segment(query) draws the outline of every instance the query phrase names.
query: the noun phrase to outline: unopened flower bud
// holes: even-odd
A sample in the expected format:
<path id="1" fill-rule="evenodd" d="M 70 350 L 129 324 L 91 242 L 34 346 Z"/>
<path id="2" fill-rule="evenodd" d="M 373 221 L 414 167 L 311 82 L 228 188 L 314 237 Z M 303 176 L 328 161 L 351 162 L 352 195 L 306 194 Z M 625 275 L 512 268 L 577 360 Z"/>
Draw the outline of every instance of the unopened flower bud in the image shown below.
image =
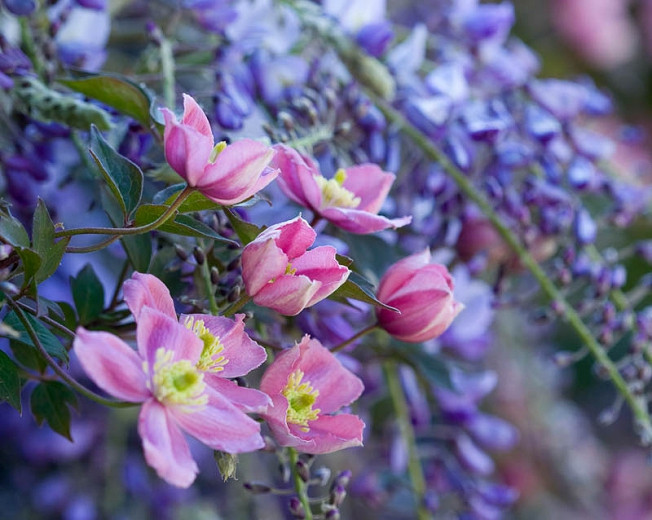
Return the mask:
<path id="1" fill-rule="evenodd" d="M 438 337 L 445 331 L 464 306 L 454 299 L 453 290 L 454 285 L 453 280 L 445 266 L 431 262 L 430 250 L 426 250 L 403 259 L 391 266 L 380 281 L 377 298 L 386 305 L 397 308 L 399 312 L 383 308 L 377 310 L 379 325 L 397 339 L 408 342 L 421 342 Z"/>
<path id="2" fill-rule="evenodd" d="M 193 249 L 193 255 L 198 265 L 203 265 L 206 259 L 204 251 L 197 246 Z"/>
<path id="3" fill-rule="evenodd" d="M 296 463 L 296 469 L 297 473 L 301 479 L 305 482 L 308 482 L 310 479 L 310 470 L 308 466 L 302 460 L 298 460 Z"/>
<path id="4" fill-rule="evenodd" d="M 336 506 L 341 505 L 345 498 L 347 493 L 345 488 L 341 485 L 335 485 L 331 491 L 330 496 L 330 503 Z"/>
<path id="5" fill-rule="evenodd" d="M 289 504 L 289 508 L 291 515 L 292 513 L 293 518 L 301 520 L 306 519 L 305 510 L 299 499 L 295 497 L 291 497 Z"/>

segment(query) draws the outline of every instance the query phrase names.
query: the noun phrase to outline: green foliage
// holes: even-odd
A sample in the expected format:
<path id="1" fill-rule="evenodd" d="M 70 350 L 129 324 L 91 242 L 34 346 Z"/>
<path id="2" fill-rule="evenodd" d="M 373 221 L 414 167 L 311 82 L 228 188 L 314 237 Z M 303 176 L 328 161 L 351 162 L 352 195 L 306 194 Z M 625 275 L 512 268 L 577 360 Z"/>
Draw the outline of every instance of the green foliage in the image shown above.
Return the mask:
<path id="1" fill-rule="evenodd" d="M 140 168 L 134 163 L 114 150 L 105 140 L 97 128 L 91 127 L 91 143 L 90 152 L 112 193 L 120 205 L 124 216 L 129 217 L 139 204 L 142 196 L 143 186 L 143 174 Z"/>
<path id="2" fill-rule="evenodd" d="M 9 244 L 15 247 L 29 247 L 30 243 L 29 237 L 24 227 L 19 220 L 12 216 L 8 209 L 4 208 L 0 213 L 0 237 Z"/>
<path id="3" fill-rule="evenodd" d="M 38 425 L 42 425 L 45 420 L 52 430 L 72 441 L 73 440 L 70 433 L 70 414 L 69 405 L 77 408 L 78 404 L 76 396 L 72 390 L 67 386 L 59 382 L 41 382 L 34 390 L 31 395 L 30 403 L 31 411 Z"/>
<path id="4" fill-rule="evenodd" d="M 358 300 L 375 306 L 390 310 L 396 311 L 396 309 L 381 302 L 375 296 L 375 288 L 371 282 L 356 272 L 351 272 L 346 282 L 328 297 L 334 300 L 344 302 L 348 299 Z"/>
<path id="5" fill-rule="evenodd" d="M 153 97 L 149 90 L 122 76 L 111 74 L 93 74 L 79 79 L 63 79 L 58 82 L 74 90 L 114 108 L 124 114 L 132 117 L 148 128 L 153 123 L 150 115 L 153 104 Z"/>
<path id="6" fill-rule="evenodd" d="M 30 323 L 43 347 L 48 354 L 61 361 L 67 363 L 68 361 L 68 354 L 66 350 L 55 335 L 37 319 L 25 313 L 26 320 Z M 12 344 L 19 343 L 25 346 L 35 349 L 36 347 L 22 323 L 14 312 L 9 312 L 3 322 L 20 334 L 18 337 L 12 340 Z"/>
<path id="7" fill-rule="evenodd" d="M 13 360 L 4 352 L 0 350 L 0 402 L 6 401 L 22 415 L 22 409 L 20 395 L 21 387 L 21 383 L 17 367 Z"/>
<path id="8" fill-rule="evenodd" d="M 87 131 L 92 124 L 103 130 L 107 130 L 112 126 L 109 114 L 97 106 L 71 96 L 60 93 L 46 86 L 37 79 L 29 77 L 22 77 L 16 84 L 13 91 L 17 101 L 16 108 L 32 118 L 47 122 L 51 121 L 61 123 L 72 128 L 76 128 Z"/>
<path id="9" fill-rule="evenodd" d="M 92 322 L 99 316 L 103 309 L 104 305 L 104 289 L 99 279 L 90 264 L 86 264 L 84 268 L 78 273 L 77 277 L 71 279 L 71 285 L 73 297 L 81 325 L 85 325 Z"/>
<path id="10" fill-rule="evenodd" d="M 181 215 L 177 214 L 175 218 L 171 218 L 166 222 L 157 228 L 158 230 L 184 236 L 189 236 L 201 238 L 208 238 L 217 241 L 228 243 L 233 243 L 232 241 L 220 235 L 208 226 L 188 215 Z M 140 226 L 150 224 L 160 217 L 169 207 L 165 205 L 145 204 L 139 207 L 134 217 L 135 225 Z"/>
<path id="11" fill-rule="evenodd" d="M 193 191 L 190 195 L 181 205 L 178 209 L 179 213 L 187 213 L 208 210 L 219 210 L 222 206 L 204 196 L 200 191 Z M 185 183 L 172 185 L 157 193 L 153 199 L 153 204 L 160 204 L 169 205 L 173 203 L 177 196 L 185 186 Z"/>
<path id="12" fill-rule="evenodd" d="M 253 241 L 265 228 L 242 220 L 231 208 L 225 208 L 225 213 L 227 216 L 231 225 L 238 236 L 243 245 L 245 245 Z"/>
<path id="13" fill-rule="evenodd" d="M 66 248 L 70 240 L 70 237 L 63 238 L 55 242 L 55 228 L 43 201 L 39 199 L 34 215 L 33 222 L 32 244 L 33 250 L 37 253 L 41 260 L 40 264 L 34 274 L 34 280 L 36 284 L 39 284 L 51 276 L 57 269 L 60 264 Z"/>

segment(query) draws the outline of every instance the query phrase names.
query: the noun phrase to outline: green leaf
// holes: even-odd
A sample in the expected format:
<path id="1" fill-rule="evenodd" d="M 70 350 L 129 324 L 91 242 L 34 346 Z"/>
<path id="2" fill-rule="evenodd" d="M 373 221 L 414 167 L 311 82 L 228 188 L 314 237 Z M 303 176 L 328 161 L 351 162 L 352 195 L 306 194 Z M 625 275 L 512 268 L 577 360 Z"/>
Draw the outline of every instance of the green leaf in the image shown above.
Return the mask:
<path id="1" fill-rule="evenodd" d="M 66 363 L 68 362 L 68 354 L 66 350 L 55 335 L 40 322 L 29 314 L 25 314 L 26 318 L 31 325 L 42 345 L 48 354 Z M 20 334 L 20 336 L 14 340 L 32 348 L 36 348 L 24 326 L 13 311 L 5 317 L 4 322 Z"/>
<path id="2" fill-rule="evenodd" d="M 328 298 L 339 301 L 346 301 L 346 299 L 353 299 L 374 305 L 388 310 L 397 311 L 394 307 L 389 306 L 376 299 L 374 286 L 367 279 L 355 272 L 351 272 L 346 282 L 333 293 Z"/>
<path id="3" fill-rule="evenodd" d="M 227 216 L 231 225 L 235 231 L 243 245 L 245 245 L 253 241 L 266 227 L 261 227 L 243 220 L 230 208 L 225 208 L 225 213 Z"/>
<path id="4" fill-rule="evenodd" d="M 426 352 L 421 344 L 408 343 L 393 339 L 391 345 L 395 353 L 407 362 L 419 373 L 423 376 L 431 383 L 437 386 L 451 390 L 454 390 L 450 375 L 450 370 L 449 366 L 441 356 Z"/>
<path id="5" fill-rule="evenodd" d="M 6 401 L 22 415 L 21 398 L 20 400 L 21 385 L 20 378 L 18 374 L 18 368 L 12 359 L 4 352 L 0 350 L 0 401 Z"/>
<path id="6" fill-rule="evenodd" d="M 91 145 L 90 152 L 110 189 L 119 203 L 125 216 L 129 216 L 138 205 L 142 197 L 143 185 L 143 174 L 140 168 L 134 163 L 114 150 L 105 140 L 97 128 L 91 127 Z"/>
<path id="7" fill-rule="evenodd" d="M 30 284 L 40 267 L 42 262 L 41 257 L 33 250 L 26 248 L 16 248 L 17 253 L 20 257 L 24 273 L 23 288 L 27 287 Z"/>
<path id="8" fill-rule="evenodd" d="M 34 281 L 38 284 L 50 277 L 56 271 L 60 264 L 71 237 L 66 237 L 55 242 L 55 228 L 47 209 L 43 201 L 39 198 L 33 219 L 33 229 L 32 235 L 33 249 L 37 253 L 41 260 L 40 266 L 34 275 Z"/>
<path id="9" fill-rule="evenodd" d="M 177 215 L 174 219 L 171 218 L 166 222 L 157 228 L 158 230 L 179 235 L 206 238 L 231 244 L 235 242 L 220 235 L 208 226 L 197 220 L 187 215 Z M 135 215 L 134 220 L 136 226 L 141 226 L 149 224 L 153 222 L 161 216 L 169 207 L 164 205 L 145 204 L 139 207 Z"/>
<path id="10" fill-rule="evenodd" d="M 6 242 L 13 246 L 24 247 L 29 247 L 30 244 L 29 237 L 24 227 L 20 222 L 8 212 L 5 214 L 0 213 L 0 237 Z"/>
<path id="11" fill-rule="evenodd" d="M 208 210 L 217 210 L 222 208 L 222 206 L 206 197 L 198 191 L 193 191 L 187 199 L 182 204 L 178 209 L 178 213 L 185 213 Z M 153 204 L 171 205 L 174 201 L 179 193 L 186 185 L 183 183 L 170 186 L 157 193 L 153 198 Z"/>
<path id="12" fill-rule="evenodd" d="M 47 363 L 41 354 L 36 349 L 30 348 L 26 348 L 24 344 L 16 341 L 10 341 L 9 345 L 13 353 L 16 360 L 22 365 L 28 368 L 38 371 L 39 373 L 43 373 L 47 367 Z"/>
<path id="13" fill-rule="evenodd" d="M 70 413 L 69 406 L 77 407 L 77 398 L 73 391 L 67 386 L 60 382 L 42 382 L 32 392 L 30 401 L 31 411 L 38 425 L 42 425 L 43 421 L 46 421 L 52 430 L 72 441 L 70 430 Z"/>
<path id="14" fill-rule="evenodd" d="M 104 307 L 104 289 L 99 279 L 90 264 L 86 264 L 76 277 L 71 279 L 71 285 L 73 298 L 79 317 L 80 324 L 85 325 L 95 320 L 100 314 Z"/>
<path id="15" fill-rule="evenodd" d="M 142 123 L 145 128 L 149 128 L 151 124 L 150 115 L 150 109 L 153 104 L 153 97 L 148 90 L 129 80 L 118 75 L 100 74 L 102 75 L 91 75 L 78 79 L 65 79 L 59 80 L 60 83 L 76 91 L 110 106 Z"/>

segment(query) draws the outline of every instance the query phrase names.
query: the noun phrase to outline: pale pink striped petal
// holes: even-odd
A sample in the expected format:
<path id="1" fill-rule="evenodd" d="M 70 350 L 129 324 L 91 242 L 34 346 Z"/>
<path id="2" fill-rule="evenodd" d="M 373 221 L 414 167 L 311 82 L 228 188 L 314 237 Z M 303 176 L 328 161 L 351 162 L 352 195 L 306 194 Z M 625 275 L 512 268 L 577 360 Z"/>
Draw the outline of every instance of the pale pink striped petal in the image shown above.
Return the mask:
<path id="1" fill-rule="evenodd" d="M 408 225 L 411 221 L 413 217 L 409 216 L 394 219 L 390 219 L 376 214 L 356 209 L 330 207 L 320 212 L 322 216 L 344 230 L 357 234 L 366 234 L 388 229 L 395 229 Z"/>
<path id="2" fill-rule="evenodd" d="M 153 275 L 136 272 L 123 285 L 124 300 L 137 321 L 141 311 L 144 306 L 150 307 L 158 310 L 164 314 L 176 319 L 176 313 L 173 301 L 169 291 L 163 282 Z"/>
<path id="3" fill-rule="evenodd" d="M 292 200 L 299 204 L 314 210 L 320 208 L 322 200 L 321 191 L 315 180 L 315 175 L 319 175 L 319 171 L 316 165 L 309 159 L 302 156 L 293 149 L 284 145 L 278 144 L 273 147 L 277 153 L 272 161 L 271 165 L 276 168 L 280 169 L 280 175 L 278 179 L 279 188 Z"/>
<path id="4" fill-rule="evenodd" d="M 427 248 L 419 253 L 414 254 L 400 260 L 392 265 L 386 272 L 381 279 L 376 296 L 383 302 L 397 291 L 397 289 L 403 285 L 420 269 L 428 265 L 431 258 L 430 250 Z"/>
<path id="5" fill-rule="evenodd" d="M 187 125 L 193 128 L 198 132 L 206 137 L 210 138 L 211 144 L 214 140 L 213 135 L 209 121 L 201 107 L 200 107 L 193 97 L 183 93 L 184 112 L 182 120 L 182 125 Z"/>
<path id="6" fill-rule="evenodd" d="M 146 400 L 151 395 L 146 385 L 146 378 L 142 368 L 143 359 L 126 343 L 114 335 L 104 332 L 92 332 L 79 327 L 73 343 L 73 349 L 86 373 L 98 386 L 108 393 L 120 399 L 133 402 L 140 402 Z"/>
<path id="7" fill-rule="evenodd" d="M 279 277 L 271 283 L 266 284 L 260 291 L 253 296 L 253 301 L 258 305 L 270 308 L 286 316 L 295 316 L 305 308 L 319 290 L 322 285 L 320 281 L 313 281 L 305 276 L 298 276 L 284 275 Z"/>
<path id="8" fill-rule="evenodd" d="M 145 456 L 147 463 L 156 470 L 158 475 L 169 483 L 178 487 L 187 488 L 192 484 L 198 472 L 198 468 L 192 457 L 187 443 L 182 433 L 168 410 L 156 400 L 152 399 L 144 403 L 139 416 L 138 430 L 141 437 Z"/>
<path id="9" fill-rule="evenodd" d="M 270 397 L 262 391 L 251 388 L 241 387 L 236 382 L 220 377 L 216 374 L 204 373 L 205 382 L 214 390 L 241 410 L 248 413 L 264 413 L 272 403 Z"/>
<path id="10" fill-rule="evenodd" d="M 176 320 L 169 317 L 157 310 L 149 307 L 142 307 L 137 328 L 137 339 L 138 347 L 142 357 L 148 361 L 150 368 L 154 366 L 155 354 L 160 347 L 174 352 L 174 360 L 189 360 L 193 365 L 197 363 L 203 349 L 203 342 L 190 330 Z"/>
<path id="11" fill-rule="evenodd" d="M 297 425 L 290 425 L 290 431 L 301 435 L 301 439 L 310 443 L 308 446 L 301 446 L 300 451 L 313 454 L 322 454 L 329 453 L 350 447 L 362 446 L 362 435 L 365 424 L 359 417 L 349 414 L 340 414 L 336 415 L 320 415 L 316 420 L 309 422 L 309 432 L 302 432 Z"/>
<path id="12" fill-rule="evenodd" d="M 244 314 L 236 314 L 233 319 L 208 315 L 192 314 L 181 316 L 181 323 L 185 323 L 186 317 L 191 317 L 194 321 L 202 320 L 205 326 L 214 336 L 218 337 L 224 349 L 218 354 L 225 357 L 228 361 L 217 375 L 223 378 L 232 378 L 242 376 L 259 366 L 266 360 L 267 354 L 264 348 L 254 341 L 244 332 Z"/>
<path id="13" fill-rule="evenodd" d="M 378 166 L 374 164 L 362 164 L 364 165 L 354 166 L 346 169 L 346 178 L 342 186 L 361 199 L 359 206 L 356 209 L 375 214 L 379 212 L 386 198 L 395 179 L 395 175 L 389 172 L 385 172 Z"/>
<path id="14" fill-rule="evenodd" d="M 257 239 L 245 247 L 242 254 L 242 274 L 247 293 L 251 296 L 253 296 L 263 289 L 270 281 L 284 274 L 289 260 L 288 258 L 276 245 L 272 237 L 266 240 Z"/>
<path id="15" fill-rule="evenodd" d="M 260 424 L 246 415 L 227 399 L 219 394 L 208 385 L 205 393 L 210 397 L 207 405 L 198 411 L 189 412 L 183 407 L 169 407 L 170 411 L 180 425 L 185 431 L 213 449 L 233 453 L 251 452 L 264 447 L 264 442 L 260 434 Z"/>

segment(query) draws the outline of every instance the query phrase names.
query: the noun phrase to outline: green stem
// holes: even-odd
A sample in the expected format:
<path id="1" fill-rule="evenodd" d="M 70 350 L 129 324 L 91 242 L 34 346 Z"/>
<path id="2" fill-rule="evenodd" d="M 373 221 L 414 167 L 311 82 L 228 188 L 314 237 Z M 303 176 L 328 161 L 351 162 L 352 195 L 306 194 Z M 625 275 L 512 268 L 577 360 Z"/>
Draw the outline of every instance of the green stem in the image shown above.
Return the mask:
<path id="1" fill-rule="evenodd" d="M 82 228 L 78 228 L 60 231 L 55 233 L 55 238 L 88 234 L 111 235 L 121 236 L 142 234 L 153 230 L 159 227 L 172 218 L 177 210 L 194 190 L 191 186 L 186 186 L 174 201 L 159 218 L 152 222 L 142 226 L 127 228 L 108 228 L 102 227 Z"/>
<path id="2" fill-rule="evenodd" d="M 596 360 L 608 373 L 615 387 L 627 402 L 633 413 L 637 424 L 641 431 L 642 441 L 646 444 L 652 443 L 652 425 L 645 400 L 634 395 L 612 361 L 573 307 L 566 300 L 563 295 L 547 275 L 543 269 L 507 225 L 503 223 L 500 217 L 485 197 L 457 167 L 419 130 L 405 119 L 402 114 L 370 91 L 367 94 L 390 122 L 400 127 L 405 134 L 421 149 L 428 159 L 438 163 L 456 183 L 461 192 L 474 202 L 493 226 L 504 241 L 514 252 L 520 261 L 533 275 L 546 295 L 561 306 L 563 315 L 585 344 Z"/>
<path id="3" fill-rule="evenodd" d="M 299 459 L 296 449 L 289 447 L 288 452 L 292 475 L 295 490 L 298 498 L 303 506 L 305 513 L 305 520 L 313 520 L 313 516 L 307 491 L 308 486 L 301 478 L 297 470 L 297 463 Z"/>
<path id="4" fill-rule="evenodd" d="M 71 338 L 74 338 L 75 334 L 74 332 L 66 327 L 55 320 L 47 316 L 39 316 L 36 310 L 21 302 L 15 302 L 22 310 L 23 310 L 31 314 L 56 329 L 63 334 Z"/>
<path id="5" fill-rule="evenodd" d="M 22 49 L 31 61 L 35 71 L 39 77 L 42 77 L 44 68 L 37 48 L 35 42 L 33 34 L 29 25 L 29 18 L 22 16 L 18 16 L 18 21 L 20 29 L 20 40 Z"/>
<path id="6" fill-rule="evenodd" d="M 242 297 L 230 307 L 225 310 L 222 315 L 226 317 L 229 317 L 236 313 L 240 309 L 251 299 L 245 292 Z"/>
<path id="7" fill-rule="evenodd" d="M 161 66 L 163 77 L 163 90 L 165 103 L 170 109 L 174 109 L 176 100 L 175 87 L 175 67 L 174 56 L 171 41 L 161 35 L 160 48 Z"/>
<path id="8" fill-rule="evenodd" d="M 416 503 L 417 515 L 418 520 L 432 520 L 432 515 L 424 506 L 425 500 L 426 484 L 417 449 L 415 433 L 411 421 L 408 404 L 400 382 L 398 367 L 395 361 L 389 361 L 383 362 L 383 369 L 389 392 L 395 411 L 401 437 L 406 444 L 408 457 L 408 473 L 411 482 Z"/>
<path id="9" fill-rule="evenodd" d="M 134 406 L 140 404 L 106 399 L 83 386 L 63 370 L 45 349 L 29 321 L 25 316 L 21 308 L 12 298 L 6 300 L 8 304 L 13 310 L 39 352 L 43 356 L 47 363 L 59 377 L 79 393 L 96 402 L 103 405 L 116 408 L 121 408 Z"/>
<path id="10" fill-rule="evenodd" d="M 374 323 L 363 329 L 350 338 L 344 341 L 331 349 L 331 352 L 334 353 L 338 352 L 344 348 L 348 345 L 379 327 L 377 323 Z"/>
<path id="11" fill-rule="evenodd" d="M 210 269 L 207 261 L 204 261 L 201 266 L 201 272 L 208 298 L 209 303 L 210 311 L 212 315 L 219 315 L 219 308 L 216 301 L 215 296 L 215 288 L 213 285 L 211 278 Z"/>
<path id="12" fill-rule="evenodd" d="M 286 141 L 282 144 L 295 148 L 302 147 L 311 147 L 320 142 L 325 141 L 330 141 L 333 137 L 333 131 L 327 126 L 317 128 L 314 132 L 307 135 Z"/>
<path id="13" fill-rule="evenodd" d="M 94 252 L 102 249 L 106 247 L 116 241 L 121 237 L 118 235 L 114 235 L 98 243 L 92 245 L 79 247 L 71 246 L 66 247 L 66 253 L 72 253 L 77 254 Z"/>

